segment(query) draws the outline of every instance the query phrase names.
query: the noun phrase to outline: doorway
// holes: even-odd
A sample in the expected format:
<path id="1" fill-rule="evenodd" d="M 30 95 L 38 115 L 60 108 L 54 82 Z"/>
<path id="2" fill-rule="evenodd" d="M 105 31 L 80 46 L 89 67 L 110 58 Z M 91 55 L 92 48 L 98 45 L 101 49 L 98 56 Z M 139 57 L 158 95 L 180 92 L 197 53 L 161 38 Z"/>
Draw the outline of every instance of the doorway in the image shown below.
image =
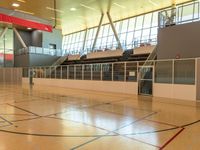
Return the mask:
<path id="1" fill-rule="evenodd" d="M 139 84 L 138 91 L 139 95 L 148 95 L 152 96 L 153 92 L 153 66 L 141 66 L 143 67 L 139 67 L 139 71 L 138 86 Z"/>

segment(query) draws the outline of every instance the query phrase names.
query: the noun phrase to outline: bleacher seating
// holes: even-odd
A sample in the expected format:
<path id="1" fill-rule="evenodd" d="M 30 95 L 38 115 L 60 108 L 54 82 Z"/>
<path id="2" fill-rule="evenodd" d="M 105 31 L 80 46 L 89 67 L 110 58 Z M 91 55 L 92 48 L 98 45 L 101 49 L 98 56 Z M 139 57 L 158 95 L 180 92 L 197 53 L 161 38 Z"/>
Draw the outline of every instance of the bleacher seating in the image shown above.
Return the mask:
<path id="1" fill-rule="evenodd" d="M 123 50 L 119 49 L 115 50 L 110 50 L 102 51 L 92 52 L 87 54 L 87 59 L 103 58 L 114 57 L 122 56 L 123 54 Z"/>
<path id="2" fill-rule="evenodd" d="M 67 60 L 70 61 L 76 60 L 80 60 L 80 54 L 75 54 L 77 55 L 68 55 Z"/>
<path id="3" fill-rule="evenodd" d="M 141 46 L 134 49 L 133 54 L 133 55 L 144 54 L 148 54 L 152 53 L 153 49 L 154 50 L 156 46 L 154 45 L 143 45 L 145 46 Z"/>
<path id="4" fill-rule="evenodd" d="M 104 50 L 96 50 L 96 52 L 92 52 L 85 55 L 79 56 L 81 55 L 69 55 L 68 58 L 62 65 L 78 64 L 82 64 L 101 63 L 106 63 L 124 61 L 144 61 L 148 58 L 149 54 L 153 51 L 156 46 L 152 45 L 144 44 L 146 45 L 141 45 L 141 46 L 137 48 L 124 51 L 120 50 L 121 49 L 113 50 L 109 50 L 109 49 L 102 51 Z"/>

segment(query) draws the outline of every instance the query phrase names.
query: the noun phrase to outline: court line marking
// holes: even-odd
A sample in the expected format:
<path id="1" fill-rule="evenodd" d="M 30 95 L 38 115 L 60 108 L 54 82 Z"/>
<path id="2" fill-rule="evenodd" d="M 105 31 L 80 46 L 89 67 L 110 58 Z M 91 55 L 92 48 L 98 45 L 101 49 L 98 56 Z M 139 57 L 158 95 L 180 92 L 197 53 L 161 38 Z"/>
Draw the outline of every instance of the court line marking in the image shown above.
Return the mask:
<path id="1" fill-rule="evenodd" d="M 162 150 L 175 139 L 178 135 L 182 133 L 185 128 L 183 128 L 180 130 L 172 137 L 162 146 L 161 147 L 159 150 Z"/>
<path id="2" fill-rule="evenodd" d="M 11 116 L 15 115 L 18 116 L 36 116 L 32 114 L 0 114 L 0 115 Z"/>
<path id="3" fill-rule="evenodd" d="M 37 114 L 25 109 L 19 107 L 8 103 L 5 103 L 8 105 L 23 111 L 34 115 L 37 116 L 41 116 Z"/>
<path id="4" fill-rule="evenodd" d="M 75 150 L 88 144 L 100 139 L 100 138 L 108 136 L 108 134 L 110 134 L 114 132 L 124 128 L 138 122 L 153 115 L 157 113 L 158 112 L 153 112 L 155 113 L 152 113 L 148 115 L 138 119 L 133 122 L 118 128 L 114 130 L 109 132 L 106 134 L 104 135 L 106 136 L 100 136 L 88 141 L 81 144 L 72 148 L 71 149 L 71 150 Z"/>
<path id="5" fill-rule="evenodd" d="M 148 119 L 144 119 L 147 121 L 156 123 L 170 126 L 174 127 L 178 127 L 180 126 L 176 125 L 173 124 L 160 121 L 152 120 Z"/>
<path id="6" fill-rule="evenodd" d="M 10 125 L 13 125 L 13 123 L 1 116 L 0 117 L 0 118 L 6 122 Z"/>

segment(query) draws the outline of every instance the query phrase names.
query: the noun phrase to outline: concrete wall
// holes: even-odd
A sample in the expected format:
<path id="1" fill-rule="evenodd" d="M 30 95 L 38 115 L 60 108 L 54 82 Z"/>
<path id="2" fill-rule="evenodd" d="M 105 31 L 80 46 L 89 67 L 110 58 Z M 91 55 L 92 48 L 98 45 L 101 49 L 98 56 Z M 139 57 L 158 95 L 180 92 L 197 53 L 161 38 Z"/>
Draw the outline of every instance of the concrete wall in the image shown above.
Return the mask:
<path id="1" fill-rule="evenodd" d="M 195 23 L 191 23 L 173 26 L 167 27 L 159 30 L 158 35 L 158 46 L 157 59 L 174 59 L 178 54 L 180 57 L 181 58 L 187 58 L 200 57 L 200 41 L 199 43 L 200 35 L 200 22 L 193 22 Z"/>
<path id="2" fill-rule="evenodd" d="M 31 42 L 31 46 L 40 47 L 42 47 L 42 33 L 43 32 L 36 30 L 32 32 L 31 37 L 32 41 Z"/>
<path id="3" fill-rule="evenodd" d="M 49 48 L 49 44 L 55 44 L 57 49 L 62 49 L 62 34 L 61 30 L 55 29 L 54 28 L 52 33 L 46 32 L 42 32 L 43 35 L 42 40 L 42 47 L 47 48 Z"/>
<path id="4" fill-rule="evenodd" d="M 60 57 L 56 56 L 45 55 L 37 54 L 30 54 L 29 57 L 29 66 L 50 66 Z"/>
<path id="5" fill-rule="evenodd" d="M 31 31 L 24 31 L 18 30 L 19 33 L 26 44 L 27 46 L 31 46 L 48 48 L 49 46 L 49 44 L 56 44 L 56 47 L 59 49 L 63 48 L 62 47 L 62 34 L 60 30 L 53 29 L 53 33 L 38 31 L 39 30 Z M 53 64 L 59 57 L 55 56 L 46 55 L 36 54 L 32 54 L 26 55 L 15 55 L 14 62 L 14 66 L 17 67 L 39 66 L 49 66 Z M 14 36 L 14 46 L 15 52 L 20 49 L 23 48 L 21 44 L 17 38 L 15 34 Z"/>
<path id="6" fill-rule="evenodd" d="M 31 32 L 30 31 L 26 31 L 18 30 L 19 33 L 22 38 L 27 46 L 31 46 L 32 37 L 31 36 Z M 23 47 L 17 37 L 15 33 L 14 34 L 14 53 L 20 49 L 23 48 Z"/>
<path id="7" fill-rule="evenodd" d="M 25 67 L 40 66 L 50 66 L 58 59 L 60 58 L 56 56 L 45 55 L 37 54 L 27 54 L 25 55 L 19 55 L 15 56 L 15 67 Z"/>

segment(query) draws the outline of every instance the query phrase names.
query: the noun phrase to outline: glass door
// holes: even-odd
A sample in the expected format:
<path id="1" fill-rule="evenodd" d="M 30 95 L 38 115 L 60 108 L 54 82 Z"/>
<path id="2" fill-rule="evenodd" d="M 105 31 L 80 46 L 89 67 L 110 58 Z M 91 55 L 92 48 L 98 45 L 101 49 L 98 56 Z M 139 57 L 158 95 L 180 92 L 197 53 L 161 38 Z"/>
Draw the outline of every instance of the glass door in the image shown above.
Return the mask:
<path id="1" fill-rule="evenodd" d="M 143 67 L 139 67 L 139 76 L 138 80 L 139 78 L 138 82 L 139 84 L 137 85 L 139 85 L 138 89 L 139 95 L 152 95 L 153 91 L 153 66 L 147 66 Z"/>

